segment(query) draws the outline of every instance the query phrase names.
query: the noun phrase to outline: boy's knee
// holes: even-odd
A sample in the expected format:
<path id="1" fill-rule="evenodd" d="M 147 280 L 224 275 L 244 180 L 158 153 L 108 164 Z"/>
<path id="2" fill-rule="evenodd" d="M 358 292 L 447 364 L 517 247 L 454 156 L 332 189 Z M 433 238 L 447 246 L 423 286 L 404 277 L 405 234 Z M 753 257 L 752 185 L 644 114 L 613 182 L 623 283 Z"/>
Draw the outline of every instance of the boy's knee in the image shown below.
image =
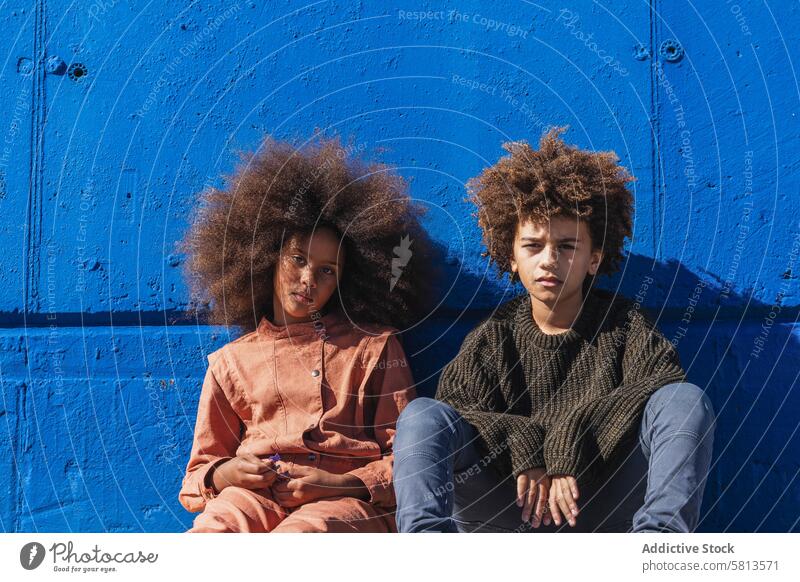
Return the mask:
<path id="1" fill-rule="evenodd" d="M 668 417 L 675 419 L 682 424 L 683 429 L 700 434 L 713 430 L 716 418 L 711 400 L 701 388 L 694 384 L 686 382 L 667 384 L 655 392 L 648 401 L 647 406 L 650 410 L 657 409 L 660 414 L 667 412 Z"/>
<path id="2" fill-rule="evenodd" d="M 413 400 L 404 408 L 397 420 L 397 429 L 398 435 L 402 433 L 411 434 L 418 434 L 432 430 L 441 430 L 452 425 L 458 414 L 452 407 L 440 401 L 425 397 L 421 397 Z"/>

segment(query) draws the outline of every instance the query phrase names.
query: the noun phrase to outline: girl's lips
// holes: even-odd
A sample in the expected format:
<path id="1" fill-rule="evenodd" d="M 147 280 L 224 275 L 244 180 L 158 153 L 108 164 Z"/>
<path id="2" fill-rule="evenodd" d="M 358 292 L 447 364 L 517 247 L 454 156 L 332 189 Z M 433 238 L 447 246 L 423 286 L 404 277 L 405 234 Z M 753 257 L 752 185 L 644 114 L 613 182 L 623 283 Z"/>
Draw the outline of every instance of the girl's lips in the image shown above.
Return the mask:
<path id="1" fill-rule="evenodd" d="M 296 293 L 291 293 L 292 296 L 299 302 L 307 305 L 312 303 L 312 299 L 300 294 Z"/>

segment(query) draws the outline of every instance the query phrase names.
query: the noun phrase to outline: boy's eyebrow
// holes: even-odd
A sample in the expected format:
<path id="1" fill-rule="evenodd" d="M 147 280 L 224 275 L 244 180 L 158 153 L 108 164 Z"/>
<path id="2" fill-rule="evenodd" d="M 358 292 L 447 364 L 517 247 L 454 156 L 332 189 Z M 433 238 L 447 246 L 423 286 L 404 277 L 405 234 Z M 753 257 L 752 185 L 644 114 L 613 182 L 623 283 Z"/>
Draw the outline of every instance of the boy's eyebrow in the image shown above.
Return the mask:
<path id="1" fill-rule="evenodd" d="M 523 241 L 533 241 L 538 242 L 544 239 L 546 237 L 533 237 L 527 236 L 520 239 Z M 574 237 L 566 237 L 561 239 L 557 239 L 557 242 L 578 242 L 578 239 Z"/>

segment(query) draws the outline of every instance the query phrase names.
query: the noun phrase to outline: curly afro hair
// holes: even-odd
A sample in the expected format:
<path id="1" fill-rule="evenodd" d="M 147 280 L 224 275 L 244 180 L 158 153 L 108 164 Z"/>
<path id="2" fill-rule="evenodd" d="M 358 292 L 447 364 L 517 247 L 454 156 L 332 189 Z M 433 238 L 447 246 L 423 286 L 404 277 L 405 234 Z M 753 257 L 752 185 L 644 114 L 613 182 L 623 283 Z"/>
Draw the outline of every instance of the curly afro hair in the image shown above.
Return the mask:
<path id="1" fill-rule="evenodd" d="M 614 152 L 591 152 L 568 145 L 559 137 L 568 127 L 554 127 L 544 134 L 536 151 L 525 141 L 504 143 L 503 148 L 510 153 L 467 183 L 471 201 L 478 206 L 477 216 L 488 252 L 484 253 L 500 270 L 499 276 L 507 272 L 515 283 L 520 277 L 510 270 L 517 225 L 527 220 L 540 221 L 556 216 L 573 216 L 585 221 L 591 236 L 593 247 L 603 250 L 603 259 L 597 274 L 615 273 L 623 259 L 624 238 L 632 236 L 633 197 L 625 185 L 634 179 L 624 167 L 618 165 L 619 159 Z"/>
<path id="2" fill-rule="evenodd" d="M 295 234 L 306 235 L 321 227 L 332 228 L 341 238 L 346 258 L 339 286 L 323 310 L 339 309 L 356 324 L 378 324 L 403 329 L 418 321 L 429 310 L 436 273 L 429 261 L 431 242 L 419 221 L 426 210 L 409 198 L 404 180 L 385 165 L 360 161 L 354 154 L 363 148 L 343 147 L 338 138 L 328 139 L 318 135 L 301 148 L 267 137 L 257 152 L 243 155 L 233 175 L 226 177 L 223 189 L 209 188 L 202 193 L 200 208 L 180 247 L 188 256 L 185 268 L 195 306 L 208 308 L 205 318 L 211 323 L 240 326 L 245 332 L 255 329 L 262 316 L 273 317 L 273 276 L 282 245 Z"/>

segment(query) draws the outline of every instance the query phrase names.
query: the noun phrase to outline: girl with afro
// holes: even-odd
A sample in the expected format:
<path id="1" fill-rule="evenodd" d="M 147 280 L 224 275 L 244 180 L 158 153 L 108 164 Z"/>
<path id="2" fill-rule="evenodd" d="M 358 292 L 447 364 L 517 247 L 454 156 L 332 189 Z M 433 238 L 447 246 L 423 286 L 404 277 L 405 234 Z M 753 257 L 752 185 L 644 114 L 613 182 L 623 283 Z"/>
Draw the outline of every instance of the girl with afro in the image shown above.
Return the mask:
<path id="1" fill-rule="evenodd" d="M 383 165 L 362 163 L 337 141 L 317 138 L 302 149 L 268 138 L 257 153 L 246 157 L 223 189 L 209 189 L 202 194 L 202 206 L 183 242 L 193 296 L 207 305 L 211 323 L 240 326 L 246 333 L 208 356 L 209 365 L 199 400 L 194 440 L 179 500 L 190 512 L 200 512 L 189 532 L 396 532 L 392 481 L 393 445 L 397 415 L 416 394 L 409 365 L 398 337 L 399 330 L 415 323 L 426 310 L 432 278 L 425 260 L 430 245 L 418 221 L 423 211 L 408 197 L 403 180 Z"/>
<path id="2" fill-rule="evenodd" d="M 442 370 L 436 400 L 421 397 L 405 408 L 398 421 L 395 467 L 398 528 L 402 531 L 693 531 L 697 524 L 712 451 L 714 416 L 709 399 L 700 387 L 687 382 L 674 347 L 633 302 L 593 287 L 595 275 L 615 271 L 623 259 L 623 241 L 631 235 L 633 206 L 626 184 L 632 179 L 613 152 L 591 152 L 565 144 L 558 135 L 565 129 L 555 128 L 542 137 L 537 151 L 523 141 L 504 145 L 509 154 L 469 183 L 489 257 L 505 273 L 525 287 L 526 293 L 504 304 L 467 335 L 457 357 Z"/>

